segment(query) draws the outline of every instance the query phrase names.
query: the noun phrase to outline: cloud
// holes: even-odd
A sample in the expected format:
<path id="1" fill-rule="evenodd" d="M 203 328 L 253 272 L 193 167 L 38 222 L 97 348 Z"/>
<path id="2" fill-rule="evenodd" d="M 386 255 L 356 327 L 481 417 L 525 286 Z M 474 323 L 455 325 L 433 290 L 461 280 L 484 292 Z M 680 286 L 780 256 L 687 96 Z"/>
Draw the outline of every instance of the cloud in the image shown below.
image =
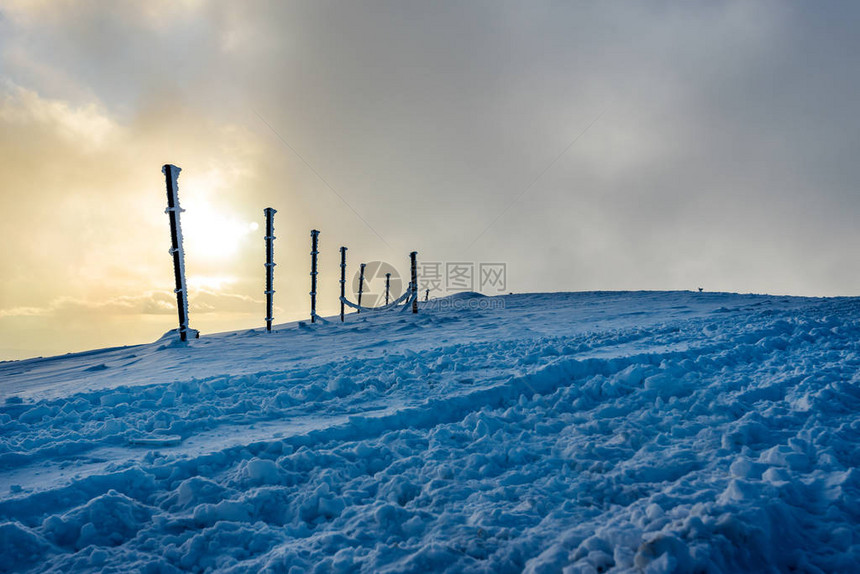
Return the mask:
<path id="1" fill-rule="evenodd" d="M 228 292 L 255 300 L 261 298 L 263 253 L 260 229 L 246 233 L 268 205 L 276 208 L 276 299 L 289 317 L 307 314 L 309 229 L 321 229 L 321 313 L 337 310 L 337 247 L 348 244 L 350 272 L 359 261 L 387 260 L 405 272 L 408 252 L 433 261 L 506 261 L 510 290 L 696 288 L 814 294 L 852 294 L 860 282 L 860 271 L 847 264 L 859 245 L 854 214 L 860 210 L 858 151 L 860 75 L 853 58 L 860 46 L 854 26 L 860 7 L 850 3 L 789 5 L 770 1 L 688 3 L 350 2 L 233 3 L 229 2 L 5 2 L 0 11 L 0 188 L 0 241 L 15 248 L 0 256 L 0 307 L 45 309 L 45 300 L 108 301 L 172 288 L 160 165 L 170 162 L 181 166 L 180 191 L 188 222 L 187 262 L 190 274 L 232 277 Z"/>
<path id="2" fill-rule="evenodd" d="M 110 143 L 111 136 L 116 133 L 116 126 L 105 114 L 98 104 L 92 103 L 77 107 L 70 106 L 67 102 L 40 98 L 36 92 L 22 88 L 6 81 L 0 94 L 4 97 L 0 103 L 0 122 L 9 126 L 38 126 L 53 130 L 67 142 L 76 146 L 82 146 L 89 151 L 94 151 L 102 148 Z"/>
<path id="3" fill-rule="evenodd" d="M 0 310 L 0 318 L 13 317 L 37 317 L 68 316 L 87 314 L 94 318 L 100 315 L 176 315 L 176 299 L 174 293 L 167 291 L 152 291 L 140 295 L 130 296 L 123 296 L 94 301 L 67 297 L 59 297 L 43 307 L 14 307 Z M 221 291 L 217 292 L 203 289 L 189 289 L 189 308 L 194 314 L 213 313 L 257 313 L 265 303 L 263 299 L 258 299 L 240 294 Z"/>

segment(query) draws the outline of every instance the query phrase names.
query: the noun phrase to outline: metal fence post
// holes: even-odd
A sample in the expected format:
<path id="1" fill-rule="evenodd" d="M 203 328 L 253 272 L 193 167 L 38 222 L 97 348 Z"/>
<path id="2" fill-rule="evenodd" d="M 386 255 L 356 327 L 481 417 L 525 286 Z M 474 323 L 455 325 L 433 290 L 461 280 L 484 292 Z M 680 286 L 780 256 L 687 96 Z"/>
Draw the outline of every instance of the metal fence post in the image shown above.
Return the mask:
<path id="1" fill-rule="evenodd" d="M 175 291 L 177 302 L 180 341 L 186 341 L 188 329 L 188 309 L 187 292 L 185 272 L 183 238 L 180 223 L 180 213 L 184 211 L 180 206 L 178 195 L 178 185 L 177 181 L 181 168 L 170 164 L 165 164 L 161 170 L 165 176 L 168 206 L 165 211 L 169 216 L 171 231 L 171 239 L 172 245 L 169 251 L 173 259 L 175 282 Z"/>
<path id="2" fill-rule="evenodd" d="M 361 303 L 363 290 L 364 276 L 366 265 L 365 263 L 360 263 L 360 279 L 358 293 L 358 298 L 357 302 L 359 309 L 355 312 L 360 313 L 361 311 Z"/>
<path id="3" fill-rule="evenodd" d="M 413 314 L 418 313 L 418 308 L 417 293 L 418 289 L 417 276 L 417 251 L 410 252 L 411 268 L 412 298 L 412 310 Z"/>
<path id="4" fill-rule="evenodd" d="M 390 282 L 391 273 L 386 273 L 385 275 L 386 279 L 385 292 L 385 305 L 389 304 Z"/>
<path id="5" fill-rule="evenodd" d="M 340 318 L 343 323 L 344 320 L 344 306 L 345 308 L 344 300 L 345 296 L 346 256 L 347 247 L 342 246 L 340 249 L 341 257 L 340 297 Z"/>
<path id="6" fill-rule="evenodd" d="M 266 310 L 267 314 L 265 319 L 267 332 L 271 332 L 273 319 L 273 295 L 275 292 L 273 288 L 273 269 L 275 265 L 273 261 L 273 242 L 275 238 L 273 231 L 273 218 L 276 211 L 274 208 L 268 207 L 264 209 L 266 218 L 266 233 L 265 237 L 266 253 L 266 261 L 265 265 L 266 271 L 266 288 L 265 292 L 266 298 Z"/>
<path id="7" fill-rule="evenodd" d="M 318 255 L 318 238 L 321 231 L 313 230 L 311 232 L 312 243 L 311 260 L 311 270 L 310 274 L 311 278 L 311 289 L 310 293 L 311 301 L 311 322 L 314 323 L 317 315 L 316 310 L 317 281 L 318 269 L 317 257 Z"/>

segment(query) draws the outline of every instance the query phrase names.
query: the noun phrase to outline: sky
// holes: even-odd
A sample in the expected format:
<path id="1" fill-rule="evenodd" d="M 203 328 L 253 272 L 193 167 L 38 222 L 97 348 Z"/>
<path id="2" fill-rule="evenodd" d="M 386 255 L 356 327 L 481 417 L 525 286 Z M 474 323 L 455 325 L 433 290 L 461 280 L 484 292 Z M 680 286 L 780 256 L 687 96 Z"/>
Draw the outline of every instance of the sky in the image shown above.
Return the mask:
<path id="1" fill-rule="evenodd" d="M 819 296 L 859 295 L 860 153 L 860 4 L 852 2 L 666 2 L 342 1 L 272 2 L 0 0 L 0 361 L 152 341 L 177 325 L 162 164 L 177 164 L 190 298 L 190 323 L 204 333 L 264 326 L 264 207 L 275 207 L 275 323 L 308 318 L 310 229 L 320 229 L 320 313 L 337 313 L 339 246 L 347 245 L 350 277 L 360 262 L 386 261 L 406 276 L 409 251 L 418 251 L 419 262 L 473 265 L 477 290 L 480 263 L 505 263 L 505 291 L 704 290 Z"/>

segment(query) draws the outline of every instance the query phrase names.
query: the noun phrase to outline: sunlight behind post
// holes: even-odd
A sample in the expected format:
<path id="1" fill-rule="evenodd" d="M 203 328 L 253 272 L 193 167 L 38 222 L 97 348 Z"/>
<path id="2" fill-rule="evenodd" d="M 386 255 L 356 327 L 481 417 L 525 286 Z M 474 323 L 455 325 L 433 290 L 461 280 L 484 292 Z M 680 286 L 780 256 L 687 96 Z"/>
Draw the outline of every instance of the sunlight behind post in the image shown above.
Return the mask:
<path id="1" fill-rule="evenodd" d="M 236 255 L 252 233 L 258 230 L 259 223 L 251 221 L 244 221 L 209 199 L 209 195 L 220 195 L 223 185 L 218 182 L 222 180 L 216 171 L 211 171 L 201 178 L 189 178 L 181 184 L 186 212 L 183 214 L 186 248 L 189 258 L 202 258 L 208 260 L 228 259 Z"/>

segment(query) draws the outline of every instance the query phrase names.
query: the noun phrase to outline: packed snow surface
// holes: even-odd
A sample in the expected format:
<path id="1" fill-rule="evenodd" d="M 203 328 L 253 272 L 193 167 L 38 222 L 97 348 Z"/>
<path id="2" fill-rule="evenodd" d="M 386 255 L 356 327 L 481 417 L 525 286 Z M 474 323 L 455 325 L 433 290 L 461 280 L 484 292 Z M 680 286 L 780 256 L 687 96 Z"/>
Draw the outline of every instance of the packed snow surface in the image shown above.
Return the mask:
<path id="1" fill-rule="evenodd" d="M 860 572 L 860 298 L 820 299 L 679 292 L 540 294 L 487 298 L 469 295 L 422 303 L 419 315 L 397 311 L 347 315 L 347 321 L 285 323 L 270 334 L 260 330 L 211 335 L 181 345 L 172 334 L 152 344 L 0 364 L 0 571 L 242 572 Z"/>

